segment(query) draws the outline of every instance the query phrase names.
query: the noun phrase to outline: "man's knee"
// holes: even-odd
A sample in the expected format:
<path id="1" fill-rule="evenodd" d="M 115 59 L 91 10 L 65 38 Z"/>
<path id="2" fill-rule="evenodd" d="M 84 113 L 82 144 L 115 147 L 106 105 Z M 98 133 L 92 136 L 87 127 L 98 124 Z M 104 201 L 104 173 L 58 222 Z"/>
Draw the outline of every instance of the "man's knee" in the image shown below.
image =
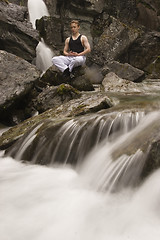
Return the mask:
<path id="1" fill-rule="evenodd" d="M 84 59 L 78 59 L 76 60 L 74 65 L 79 66 L 84 64 L 85 63 Z"/>
<path id="2" fill-rule="evenodd" d="M 57 63 L 58 56 L 54 56 L 52 59 L 52 60 L 53 65 L 56 61 Z"/>

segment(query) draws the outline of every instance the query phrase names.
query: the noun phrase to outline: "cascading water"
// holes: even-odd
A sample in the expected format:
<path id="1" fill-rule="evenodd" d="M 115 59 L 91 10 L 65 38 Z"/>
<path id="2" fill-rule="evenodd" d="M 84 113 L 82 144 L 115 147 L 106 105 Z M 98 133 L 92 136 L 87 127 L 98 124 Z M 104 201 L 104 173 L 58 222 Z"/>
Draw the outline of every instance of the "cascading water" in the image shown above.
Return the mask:
<path id="1" fill-rule="evenodd" d="M 51 60 L 53 56 L 53 52 L 52 51 L 45 43 L 43 39 L 41 39 L 41 40 L 37 46 L 36 51 L 37 54 L 36 59 L 36 64 L 37 68 L 41 70 L 42 74 L 43 73 L 52 65 L 52 61 Z M 49 16 L 49 13 L 47 8 L 43 0 L 28 0 L 28 5 L 29 17 L 30 21 L 32 24 L 33 28 L 37 28 L 35 24 L 36 20 L 41 18 L 44 16 Z"/>
<path id="2" fill-rule="evenodd" d="M 79 163 L 77 168 L 69 165 L 54 164 L 49 167 L 23 163 L 10 157 L 4 157 L 0 159 L 0 191 L 1 195 L 0 202 L 0 233 L 1 239 L 23 240 L 28 239 L 41 240 L 48 239 L 46 240 L 54 239 L 61 240 L 65 239 L 76 240 L 104 240 L 108 239 L 113 240 L 151 240 L 149 239 L 159 240 L 160 234 L 159 223 L 160 225 L 160 192 L 159 188 L 160 184 L 160 169 L 155 172 L 140 186 L 136 188 L 120 188 L 122 191 L 111 193 L 108 184 L 114 185 L 116 181 L 120 182 L 129 181 L 132 176 L 138 177 L 139 171 L 143 165 L 145 157 L 139 149 L 134 156 L 123 157 L 111 163 L 111 153 L 130 141 L 130 138 L 143 131 L 147 131 L 149 125 L 159 118 L 160 113 L 156 114 L 152 114 L 147 118 L 142 115 L 127 115 L 117 114 L 110 126 L 117 122 L 115 126 L 120 126 L 112 129 L 105 126 L 105 122 L 103 117 L 95 118 L 92 123 L 94 127 L 85 130 L 92 137 L 91 131 L 94 131 L 98 122 L 101 122 L 98 133 L 105 131 L 105 137 L 96 146 L 84 160 L 82 164 Z M 30 134 L 26 136 L 26 142 L 23 150 L 34 140 L 36 132 L 41 126 L 37 126 Z M 72 135 L 77 134 L 76 128 L 68 128 L 73 125 L 69 122 L 60 128 L 66 135 L 65 130 Z M 120 171 L 124 177 L 126 173 L 131 174 L 119 180 Z M 128 122 L 128 127 L 124 129 L 124 122 Z M 72 136 L 72 141 L 68 145 L 72 144 L 76 136 Z M 119 129 L 121 134 L 113 134 Z M 108 131 L 110 131 L 110 139 L 109 139 Z M 84 139 L 83 133 L 81 136 Z"/>
<path id="3" fill-rule="evenodd" d="M 86 116 L 76 119 L 67 121 L 66 123 L 59 127 L 55 126 L 49 121 L 42 126 L 44 129 L 40 135 L 37 134 L 37 129 L 39 129 L 41 125 L 35 127 L 17 143 L 15 147 L 13 146 L 9 152 L 10 156 L 12 156 L 17 159 L 29 160 L 35 163 L 48 164 L 52 164 L 56 162 L 60 163 L 69 164 L 73 164 L 75 165 L 82 162 L 85 156 L 95 147 L 102 141 L 112 142 L 121 135 L 126 133 L 135 127 L 143 116 L 145 116 L 143 112 L 132 113 L 128 112 L 119 113 L 115 112 L 116 113 L 112 113 L 101 115 L 94 115 L 87 117 Z"/>

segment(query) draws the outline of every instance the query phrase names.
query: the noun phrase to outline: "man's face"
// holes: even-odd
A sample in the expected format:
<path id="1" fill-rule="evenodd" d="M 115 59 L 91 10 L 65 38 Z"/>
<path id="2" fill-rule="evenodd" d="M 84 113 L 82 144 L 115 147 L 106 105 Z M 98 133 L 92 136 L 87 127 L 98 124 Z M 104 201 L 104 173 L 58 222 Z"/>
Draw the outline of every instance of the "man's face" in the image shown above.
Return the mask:
<path id="1" fill-rule="evenodd" d="M 71 23 L 71 30 L 72 34 L 77 34 L 75 33 L 79 32 L 79 28 L 81 28 L 75 23 Z"/>

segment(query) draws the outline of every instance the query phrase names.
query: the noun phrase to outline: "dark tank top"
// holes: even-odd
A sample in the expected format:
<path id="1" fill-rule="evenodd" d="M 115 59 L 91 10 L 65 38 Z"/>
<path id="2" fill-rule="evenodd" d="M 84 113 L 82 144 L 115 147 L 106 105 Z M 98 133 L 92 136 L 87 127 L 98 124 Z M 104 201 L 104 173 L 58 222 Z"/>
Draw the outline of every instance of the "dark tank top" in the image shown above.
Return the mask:
<path id="1" fill-rule="evenodd" d="M 75 40 L 74 41 L 72 37 L 70 37 L 69 43 L 69 47 L 70 51 L 76 52 L 79 53 L 84 51 L 84 48 L 81 42 L 81 36 L 83 35 L 79 35 L 79 37 Z"/>

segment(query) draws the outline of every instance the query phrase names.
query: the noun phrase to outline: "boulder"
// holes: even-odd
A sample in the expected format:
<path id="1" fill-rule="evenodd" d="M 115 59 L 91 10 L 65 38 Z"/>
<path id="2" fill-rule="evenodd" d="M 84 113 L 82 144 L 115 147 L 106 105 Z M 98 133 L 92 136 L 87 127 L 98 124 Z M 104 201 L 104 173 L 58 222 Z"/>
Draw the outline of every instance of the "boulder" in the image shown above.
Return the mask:
<path id="1" fill-rule="evenodd" d="M 85 69 L 87 68 L 85 67 L 77 67 L 73 69 L 73 73 L 75 77 L 72 79 L 69 77 L 64 77 L 62 73 L 53 66 L 51 66 L 42 76 L 39 81 L 39 86 L 49 85 L 53 85 L 55 86 L 59 85 L 63 83 L 67 83 L 74 87 L 75 88 L 80 91 L 92 91 L 95 89 L 90 81 L 89 77 L 86 73 Z"/>
<path id="2" fill-rule="evenodd" d="M 127 52 L 125 52 L 120 56 L 119 57 L 119 61 L 128 63 L 133 66 L 139 69 L 147 71 L 147 67 L 154 63 L 157 58 L 159 58 L 160 46 L 160 33 L 158 32 L 152 31 L 148 31 L 146 32 L 142 32 L 142 33 L 129 47 Z"/>
<path id="3" fill-rule="evenodd" d="M 98 42 L 94 45 L 91 58 L 91 61 L 100 65 L 103 66 L 109 62 L 114 60 L 118 60 L 119 56 L 123 53 L 128 51 L 127 50 L 131 44 L 132 43 L 137 39 L 138 35 L 138 31 L 135 29 L 125 24 L 114 18 L 112 18 L 112 21 L 109 26 L 105 28 L 103 32 L 99 38 Z"/>
<path id="4" fill-rule="evenodd" d="M 55 108 L 66 102 L 67 102 L 72 99 L 80 97 L 80 93 L 75 89 L 71 86 L 67 84 L 62 84 L 58 86 L 49 86 L 44 89 L 43 90 L 38 96 L 34 101 L 33 99 L 33 105 L 36 110 L 40 113 L 52 108 Z"/>
<path id="5" fill-rule="evenodd" d="M 145 78 L 145 74 L 144 71 L 141 70 L 134 67 L 127 63 L 123 64 L 116 61 L 113 61 L 107 64 L 107 69 L 108 67 L 107 71 L 112 72 L 114 72 L 118 77 L 131 81 L 136 82 L 140 82 Z M 104 68 L 105 70 L 105 67 Z"/>
<path id="6" fill-rule="evenodd" d="M 107 74 L 106 75 L 103 80 L 102 83 L 103 86 L 105 91 L 108 92 L 126 92 L 131 93 L 135 92 L 139 93 L 143 92 L 143 90 L 137 86 L 137 84 L 128 80 L 118 77 L 115 73 L 111 72 Z"/>
<path id="7" fill-rule="evenodd" d="M 27 97 L 34 85 L 39 78 L 40 74 L 38 70 L 37 70 L 35 66 L 20 58 L 10 53 L 0 50 L 0 82 L 1 86 L 0 105 L 0 119 L 2 120 L 6 120 L 6 123 L 11 121 L 12 123 L 15 109 L 19 108 L 23 108 L 27 99 Z"/>

